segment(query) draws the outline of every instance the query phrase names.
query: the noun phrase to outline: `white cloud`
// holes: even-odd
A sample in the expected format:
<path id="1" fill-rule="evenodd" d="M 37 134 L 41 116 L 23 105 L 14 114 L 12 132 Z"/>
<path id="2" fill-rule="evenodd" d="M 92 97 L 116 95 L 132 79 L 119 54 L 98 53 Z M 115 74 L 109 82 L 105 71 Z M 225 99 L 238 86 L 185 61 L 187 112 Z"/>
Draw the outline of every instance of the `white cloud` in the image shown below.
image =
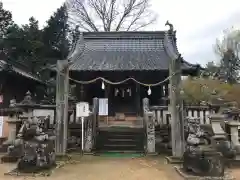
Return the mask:
<path id="1" fill-rule="evenodd" d="M 28 23 L 28 19 L 32 16 L 39 20 L 40 26 L 43 26 L 48 18 L 51 16 L 54 11 L 62 5 L 65 1 L 66 0 L 2 0 L 4 8 L 9 10 L 12 12 L 14 21 L 18 24 L 24 24 Z"/>
<path id="2" fill-rule="evenodd" d="M 197 62 L 203 64 L 210 60 L 213 60 L 214 56 L 212 46 L 215 42 L 215 39 L 220 36 L 223 30 L 232 26 L 236 26 L 240 25 L 240 16 L 238 12 L 240 11 L 240 0 L 234 0 L 222 1 L 216 0 L 152 0 L 152 9 L 159 15 L 157 23 L 148 28 L 148 30 L 162 30 L 167 28 L 164 25 L 167 19 L 172 23 L 177 31 L 178 44 L 180 52 L 181 52 L 185 59 L 191 62 Z M 12 11 L 14 21 L 19 24 L 23 24 L 27 23 L 30 16 L 33 16 L 39 20 L 41 26 L 45 24 L 45 22 L 56 9 L 61 6 L 64 0 L 2 0 L 6 9 Z"/>
<path id="3" fill-rule="evenodd" d="M 154 28 L 158 29 L 163 26 L 165 21 L 168 20 L 172 23 L 177 31 L 178 45 L 180 51 L 187 60 L 192 62 L 205 63 L 213 58 L 214 58 L 212 47 L 215 42 L 215 39 L 220 36 L 223 30 L 232 26 L 240 26 L 240 18 L 239 14 L 236 13 L 240 11 L 240 1 L 238 0 L 218 1 L 220 0 L 153 0 L 152 6 L 155 11 L 159 13 L 159 18 L 158 25 Z M 206 53 L 213 53 L 208 56 L 204 53 L 203 49 L 206 49 Z M 192 58 L 191 54 L 196 55 Z M 201 60 L 201 57 L 206 58 Z M 235 14 L 235 17 L 231 16 Z M 218 27 L 220 29 L 215 29 Z M 238 19 L 236 16 L 238 15 Z"/>

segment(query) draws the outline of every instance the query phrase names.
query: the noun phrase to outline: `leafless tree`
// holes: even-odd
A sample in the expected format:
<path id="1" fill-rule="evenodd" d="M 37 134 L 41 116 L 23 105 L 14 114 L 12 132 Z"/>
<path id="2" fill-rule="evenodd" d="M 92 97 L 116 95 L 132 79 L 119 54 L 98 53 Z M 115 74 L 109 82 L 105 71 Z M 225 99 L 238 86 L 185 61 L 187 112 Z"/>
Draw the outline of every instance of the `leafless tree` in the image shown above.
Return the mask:
<path id="1" fill-rule="evenodd" d="M 223 35 L 221 39 L 217 39 L 216 42 L 215 47 L 214 45 L 215 53 L 218 55 L 222 58 L 225 54 L 226 53 L 229 51 L 233 52 L 236 57 L 239 58 L 240 56 L 240 30 L 232 28 L 225 30 Z"/>
<path id="2" fill-rule="evenodd" d="M 67 5 L 70 23 L 71 22 L 78 25 L 82 30 L 87 31 L 136 31 L 141 29 L 155 22 L 157 17 L 155 13 L 150 10 L 150 0 L 67 0 Z"/>
<path id="3" fill-rule="evenodd" d="M 230 84 L 232 84 L 238 81 L 239 81 L 240 75 L 240 31 L 236 29 L 232 28 L 231 29 L 224 31 L 224 34 L 222 38 L 217 40 L 215 47 L 215 50 L 216 54 L 220 56 L 219 74 L 219 78 Z"/>

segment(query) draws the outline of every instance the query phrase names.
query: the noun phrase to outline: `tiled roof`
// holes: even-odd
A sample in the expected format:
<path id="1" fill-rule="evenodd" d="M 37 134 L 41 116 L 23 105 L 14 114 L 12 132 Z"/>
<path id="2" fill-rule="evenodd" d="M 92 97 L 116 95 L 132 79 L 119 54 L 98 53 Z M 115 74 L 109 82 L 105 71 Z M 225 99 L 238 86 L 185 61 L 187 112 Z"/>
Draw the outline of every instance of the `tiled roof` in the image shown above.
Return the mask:
<path id="1" fill-rule="evenodd" d="M 0 71 L 3 70 L 5 70 L 7 66 L 11 69 L 10 70 L 17 74 L 18 74 L 29 79 L 31 79 L 35 81 L 43 83 L 43 82 L 38 76 L 26 71 L 25 71 L 22 69 L 16 66 L 12 65 L 11 65 L 5 61 L 4 60 L 0 60 Z"/>
<path id="2" fill-rule="evenodd" d="M 157 70 L 168 70 L 170 58 L 169 51 L 165 49 L 167 48 L 171 50 L 178 54 L 174 39 L 174 33 L 168 33 L 165 31 L 148 32 L 144 32 L 86 32 L 82 34 L 71 55 L 70 54 L 70 58 L 73 63 L 70 67 L 70 71 L 111 71 L 148 70 L 152 71 Z M 183 60 L 182 63 L 182 69 L 187 70 L 192 69 L 198 67 L 195 65 L 193 65 Z M 167 42 L 166 39 L 166 33 L 167 35 Z"/>

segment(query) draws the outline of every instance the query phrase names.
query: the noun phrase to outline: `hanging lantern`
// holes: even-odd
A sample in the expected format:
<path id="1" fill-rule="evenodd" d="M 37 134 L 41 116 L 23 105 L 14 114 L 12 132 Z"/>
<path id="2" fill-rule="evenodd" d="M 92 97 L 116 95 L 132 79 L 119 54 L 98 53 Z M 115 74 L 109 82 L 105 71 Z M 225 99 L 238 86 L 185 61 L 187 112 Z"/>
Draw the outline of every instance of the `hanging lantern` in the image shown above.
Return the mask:
<path id="1" fill-rule="evenodd" d="M 150 85 L 148 90 L 147 92 L 149 96 L 150 94 L 151 96 L 151 90 Z"/>
<path id="2" fill-rule="evenodd" d="M 104 91 L 105 87 L 104 82 L 102 81 L 101 89 L 102 88 Z"/>

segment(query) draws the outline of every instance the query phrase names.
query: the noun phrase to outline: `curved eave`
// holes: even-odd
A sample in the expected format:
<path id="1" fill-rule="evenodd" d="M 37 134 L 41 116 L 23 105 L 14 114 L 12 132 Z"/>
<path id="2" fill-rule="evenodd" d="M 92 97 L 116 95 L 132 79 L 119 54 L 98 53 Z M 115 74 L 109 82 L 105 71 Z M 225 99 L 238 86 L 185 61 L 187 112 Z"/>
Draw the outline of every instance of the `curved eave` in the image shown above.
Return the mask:
<path id="1" fill-rule="evenodd" d="M 77 59 L 74 57 L 78 56 L 81 56 L 81 53 L 82 55 L 85 47 L 83 34 L 81 32 L 80 35 L 76 42 L 74 44 L 67 58 L 67 59 L 70 63 L 74 63 L 74 59 Z"/>
<path id="2" fill-rule="evenodd" d="M 172 34 L 170 38 L 168 31 L 165 33 L 164 42 L 164 48 L 168 56 L 172 59 L 177 59 L 181 56 L 179 52 L 177 50 L 176 45 L 172 36 Z"/>
<path id="3" fill-rule="evenodd" d="M 181 61 L 182 67 L 182 74 L 185 75 L 191 75 L 195 76 L 199 74 L 199 71 L 203 69 L 199 64 L 192 64 L 186 61 L 182 58 L 180 53 L 179 53 L 177 48 L 176 41 L 173 36 L 175 36 L 175 32 L 169 33 L 169 31 L 168 30 L 165 34 L 164 41 L 164 48 L 166 52 L 170 59 L 176 59 L 174 60 L 180 59 Z M 187 67 L 184 67 L 185 66 Z"/>

